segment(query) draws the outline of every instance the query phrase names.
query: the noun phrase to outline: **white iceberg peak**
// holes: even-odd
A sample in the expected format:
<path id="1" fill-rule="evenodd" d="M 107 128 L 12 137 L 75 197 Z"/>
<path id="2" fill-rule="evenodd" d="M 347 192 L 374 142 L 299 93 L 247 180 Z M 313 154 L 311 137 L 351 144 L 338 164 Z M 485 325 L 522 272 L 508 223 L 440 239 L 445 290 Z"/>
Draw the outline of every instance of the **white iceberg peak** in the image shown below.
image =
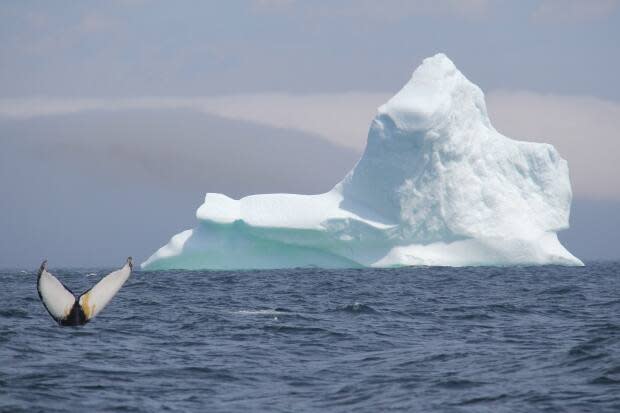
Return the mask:
<path id="1" fill-rule="evenodd" d="M 313 195 L 273 194 L 251 196 L 235 200 L 220 194 L 207 194 L 205 202 L 197 211 L 199 226 L 176 236 L 141 266 L 146 269 L 182 268 L 195 269 L 281 268 L 313 265 L 327 267 L 421 265 L 436 265 L 583 264 L 559 243 L 556 232 L 568 227 L 571 193 L 567 164 L 551 145 L 516 141 L 499 134 L 490 124 L 482 91 L 459 71 L 447 56 L 438 54 L 425 60 L 399 92 L 380 108 L 371 125 L 364 154 L 353 170 L 327 194 Z"/>
<path id="2" fill-rule="evenodd" d="M 399 129 L 411 131 L 437 127 L 446 122 L 460 123 L 465 122 L 478 121 L 490 128 L 490 124 L 483 93 L 480 88 L 471 82 L 459 71 L 451 60 L 445 54 L 438 54 L 424 60 L 422 64 L 416 69 L 408 83 L 394 96 L 378 110 L 379 115 L 389 115 Z"/>

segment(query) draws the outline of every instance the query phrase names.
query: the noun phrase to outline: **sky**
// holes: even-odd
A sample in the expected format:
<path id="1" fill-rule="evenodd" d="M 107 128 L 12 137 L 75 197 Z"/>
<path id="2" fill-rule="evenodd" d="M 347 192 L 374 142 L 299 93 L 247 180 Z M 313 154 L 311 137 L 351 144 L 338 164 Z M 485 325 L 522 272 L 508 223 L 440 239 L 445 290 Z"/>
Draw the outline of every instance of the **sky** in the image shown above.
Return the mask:
<path id="1" fill-rule="evenodd" d="M 571 251 L 583 259 L 620 259 L 620 144 L 617 137 L 620 124 L 620 0 L 380 0 L 306 0 L 158 1 L 154 0 L 64 1 L 4 0 L 0 7 L 0 267 L 36 267 L 43 257 L 60 266 L 93 266 L 121 264 L 130 253 L 141 261 L 176 233 L 195 224 L 194 213 L 207 192 L 222 192 L 235 197 L 264 192 L 316 193 L 329 190 L 355 163 L 364 147 L 368 126 L 377 108 L 401 88 L 424 57 L 445 52 L 465 75 L 484 90 L 492 122 L 499 131 L 515 139 L 552 143 L 569 163 L 574 195 L 570 229 L 559 235 Z"/>

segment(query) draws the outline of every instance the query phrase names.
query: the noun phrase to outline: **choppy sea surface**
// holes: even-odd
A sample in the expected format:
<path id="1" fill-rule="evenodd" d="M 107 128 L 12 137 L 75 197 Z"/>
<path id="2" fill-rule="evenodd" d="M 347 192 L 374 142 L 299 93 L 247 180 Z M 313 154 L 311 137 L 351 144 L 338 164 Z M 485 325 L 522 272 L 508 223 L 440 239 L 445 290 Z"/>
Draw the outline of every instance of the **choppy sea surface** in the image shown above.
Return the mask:
<path id="1" fill-rule="evenodd" d="M 586 267 L 422 268 L 343 270 L 302 269 L 269 271 L 218 272 L 136 272 L 108 307 L 85 327 L 58 327 L 38 301 L 35 271 L 0 271 L 0 412 L 122 411 L 150 412 L 157 411 L 277 411 L 564 412 L 620 412 L 620 263 L 588 263 Z M 49 269 L 75 292 L 87 289 L 108 270 L 59 270 Z"/>

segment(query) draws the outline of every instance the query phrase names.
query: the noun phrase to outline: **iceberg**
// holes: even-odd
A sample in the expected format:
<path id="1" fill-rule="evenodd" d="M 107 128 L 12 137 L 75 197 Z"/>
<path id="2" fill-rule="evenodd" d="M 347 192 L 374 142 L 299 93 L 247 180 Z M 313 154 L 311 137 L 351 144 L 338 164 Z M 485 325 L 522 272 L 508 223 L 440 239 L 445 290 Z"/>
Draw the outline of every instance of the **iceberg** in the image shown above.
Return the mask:
<path id="1" fill-rule="evenodd" d="M 466 78 L 443 53 L 424 60 L 404 87 L 379 109 L 371 124 L 364 153 L 353 169 L 327 193 L 315 195 L 276 194 L 252 195 L 236 201 L 222 194 L 208 193 L 196 213 L 197 226 L 176 235 L 142 264 L 144 270 L 173 269 L 268 269 L 313 266 L 331 268 L 355 267 L 509 265 L 584 265 L 563 247 L 556 236 L 558 231 L 568 228 L 572 194 L 567 163 L 550 144 L 516 141 L 502 135 L 491 125 L 482 90 Z"/>

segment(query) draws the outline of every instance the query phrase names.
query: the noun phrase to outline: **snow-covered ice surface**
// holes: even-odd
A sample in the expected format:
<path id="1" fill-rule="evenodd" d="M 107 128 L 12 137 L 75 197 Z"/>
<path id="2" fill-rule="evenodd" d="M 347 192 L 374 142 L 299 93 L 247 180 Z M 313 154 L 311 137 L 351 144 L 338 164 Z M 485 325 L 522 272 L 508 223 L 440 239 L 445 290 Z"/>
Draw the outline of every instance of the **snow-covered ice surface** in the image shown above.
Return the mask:
<path id="1" fill-rule="evenodd" d="M 565 249 L 558 240 L 556 232 L 568 228 L 572 196 L 567 163 L 550 144 L 511 140 L 494 129 L 488 117 L 483 91 L 466 78 L 444 54 L 425 59 L 402 89 L 380 108 L 370 127 L 366 149 L 361 159 L 349 174 L 329 192 L 317 195 L 271 194 L 255 195 L 236 200 L 221 194 L 207 193 L 204 203 L 197 211 L 198 226 L 175 236 L 141 265 L 143 269 L 252 269 L 314 266 L 325 267 L 381 267 L 415 265 L 441 265 L 445 266 L 543 264 L 584 265 Z"/>

